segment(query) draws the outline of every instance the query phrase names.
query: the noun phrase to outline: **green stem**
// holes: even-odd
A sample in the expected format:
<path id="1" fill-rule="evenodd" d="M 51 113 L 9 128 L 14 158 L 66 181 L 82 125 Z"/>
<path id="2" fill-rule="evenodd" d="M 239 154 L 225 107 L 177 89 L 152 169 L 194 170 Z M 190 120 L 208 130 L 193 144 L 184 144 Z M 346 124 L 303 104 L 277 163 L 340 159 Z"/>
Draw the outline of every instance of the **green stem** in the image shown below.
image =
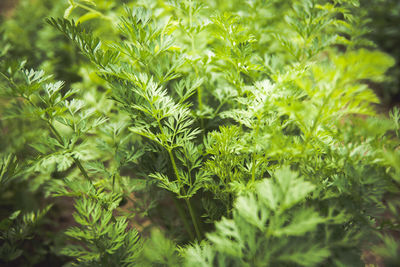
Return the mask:
<path id="1" fill-rule="evenodd" d="M 194 228 L 195 228 L 196 234 L 199 241 L 201 240 L 201 236 L 202 236 L 198 225 L 199 225 L 193 209 L 192 208 L 190 201 L 188 198 L 185 198 L 185 201 L 189 210 Z M 168 149 L 168 151 L 173 168 L 175 174 L 179 183 L 182 184 L 181 180 L 177 167 L 173 154 L 171 149 Z M 186 195 L 186 191 L 184 188 L 184 192 Z"/>
<path id="2" fill-rule="evenodd" d="M 256 152 L 253 152 L 252 155 L 252 183 L 256 182 L 255 181 L 256 162 Z M 256 139 L 257 139 L 259 131 L 261 120 L 261 116 L 257 116 L 258 121 L 257 122 L 255 135 L 255 139 Z"/>
<path id="3" fill-rule="evenodd" d="M 173 167 L 173 169 L 179 183 L 181 183 L 180 175 L 179 174 L 175 160 L 171 149 L 168 149 L 169 156 Z"/>
<path id="4" fill-rule="evenodd" d="M 195 237 L 188 221 L 185 216 L 184 212 L 181 205 L 173 195 L 172 198 L 174 202 L 175 206 L 177 209 L 179 216 L 183 219 L 183 223 L 186 230 L 192 240 L 196 239 L 195 238 Z"/>
<path id="5" fill-rule="evenodd" d="M 219 105 L 215 110 L 213 116 L 214 117 L 216 117 L 218 115 L 219 111 L 226 102 L 227 101 L 222 100 Z"/>
<path id="6" fill-rule="evenodd" d="M 9 82 L 16 88 L 14 89 L 18 89 L 18 87 L 16 83 L 11 79 L 13 78 L 10 78 L 6 75 L 4 73 L 0 72 L 1 75 Z"/>
<path id="7" fill-rule="evenodd" d="M 195 42 L 192 30 L 193 26 L 193 3 L 194 2 L 190 1 L 189 16 L 189 24 L 190 30 L 189 37 L 191 41 L 191 49 L 193 53 L 194 53 L 196 49 L 195 46 Z M 202 95 L 202 89 L 200 85 L 197 89 L 198 103 L 198 107 L 201 112 L 203 110 Z M 201 128 L 204 129 L 204 121 L 202 117 L 200 119 Z M 195 65 L 194 66 L 196 76 L 198 76 L 198 71 Z M 204 135 L 204 130 L 203 133 Z"/>
<path id="8" fill-rule="evenodd" d="M 172 197 L 176 207 L 177 207 L 178 213 L 182 220 L 187 231 L 192 239 L 194 239 L 194 236 L 192 231 L 189 226 L 189 224 L 185 215 L 178 201 L 173 197 Z M 180 185 L 181 184 L 182 184 L 175 160 L 171 148 L 164 147 L 167 149 L 173 168 L 175 174 Z M 163 136 L 165 136 L 160 120 L 156 117 L 153 117 L 157 120 L 158 126 Z M 193 224 L 197 226 L 193 220 L 193 216 L 192 218 Z M 152 106 L 151 102 L 150 105 Z"/>
<path id="9" fill-rule="evenodd" d="M 189 16 L 189 22 L 190 30 L 192 30 L 192 26 L 193 22 L 192 24 L 193 18 L 192 20 L 193 13 L 192 15 L 193 11 L 192 8 L 193 10 L 192 3 L 193 5 L 192 1 L 190 1 Z M 193 41 L 193 38 L 192 39 Z"/>
<path id="10" fill-rule="evenodd" d="M 321 116 L 322 116 L 322 112 L 323 112 L 329 100 L 333 94 L 334 90 L 335 92 L 334 87 L 329 94 L 324 98 L 322 103 L 318 111 L 317 115 L 314 120 L 311 128 L 309 132 L 308 132 L 304 142 L 303 149 L 304 150 L 308 144 L 309 141 L 317 127 Z"/>
<path id="11" fill-rule="evenodd" d="M 179 184 L 183 184 L 182 183 L 176 163 L 174 156 L 172 152 L 172 148 L 168 147 L 169 146 L 164 146 L 167 150 L 172 164 L 175 175 Z M 199 240 L 201 240 L 201 236 L 196 218 L 194 212 L 188 199 L 185 199 L 187 205 L 191 216 L 192 222 L 196 231 L 197 236 Z M 159 128 L 162 135 L 165 136 L 165 134 L 159 118 L 155 116 L 153 116 L 154 118 L 157 122 Z M 180 213 L 178 207 L 178 211 L 185 225 L 186 223 L 187 225 L 186 218 L 183 213 Z M 147 99 L 146 99 L 149 103 L 153 110 L 153 106 L 152 103 Z M 183 187 L 184 193 L 186 196 L 186 191 Z"/>
<path id="12" fill-rule="evenodd" d="M 232 213 L 233 207 L 233 198 L 232 193 L 228 193 L 228 207 L 227 216 L 228 218 L 232 218 L 233 217 Z"/>
<path id="13" fill-rule="evenodd" d="M 55 136 L 58 141 L 61 145 L 64 145 L 64 140 L 52 123 L 51 123 L 49 119 L 46 119 L 48 120 L 41 118 L 45 121 L 46 121 L 50 128 L 52 132 Z M 92 182 L 88 174 L 84 168 L 78 158 L 72 157 L 75 163 L 78 167 L 83 176 L 92 184 Z M 27 96 L 21 96 L 24 97 L 33 107 L 37 107 L 36 106 Z"/>
<path id="14" fill-rule="evenodd" d="M 83 167 L 79 159 L 72 157 L 75 163 L 78 167 L 83 176 L 92 184 L 92 182 L 88 174 L 84 168 Z M 56 137 L 60 144 L 64 144 L 64 143 L 63 139 L 59 133 L 55 128 L 50 121 L 47 121 L 48 124 L 51 129 L 51 130 Z"/>
<path id="15" fill-rule="evenodd" d="M 194 210 L 193 210 L 189 199 L 187 198 L 185 198 L 185 201 L 189 210 L 191 217 L 196 233 L 198 239 L 200 242 L 202 234 L 197 223 L 197 221 L 196 216 Z"/>
<path id="16" fill-rule="evenodd" d="M 60 134 L 58 132 L 55 128 L 50 121 L 47 121 L 48 124 L 51 129 L 51 130 L 56 137 L 56 138 L 61 145 L 64 145 L 64 141 Z"/>
<path id="17" fill-rule="evenodd" d="M 255 161 L 256 155 L 255 151 L 252 156 L 252 180 L 251 178 L 253 185 L 255 181 L 255 173 L 256 165 L 255 167 L 256 163 Z"/>
<path id="18" fill-rule="evenodd" d="M 98 11 L 83 4 L 79 3 L 75 3 L 76 5 L 77 6 L 90 12 L 97 14 L 102 18 L 106 20 L 112 21 L 113 20 L 109 17 Z"/>
<path id="19" fill-rule="evenodd" d="M 200 85 L 197 89 L 198 101 L 198 103 L 200 111 L 204 110 L 203 109 L 202 96 L 202 89 Z"/>
<path id="20" fill-rule="evenodd" d="M 200 111 L 203 111 L 202 94 L 202 89 L 200 85 L 197 89 L 198 103 L 198 107 Z M 204 125 L 204 121 L 203 117 L 200 117 L 200 125 L 202 130 L 203 128 L 203 137 L 205 133 Z"/>
<path id="21" fill-rule="evenodd" d="M 92 183 L 92 182 L 88 175 L 86 171 L 83 167 L 80 161 L 78 161 L 80 160 L 73 157 L 73 159 L 76 165 L 77 165 L 81 172 L 84 177 L 91 183 Z"/>

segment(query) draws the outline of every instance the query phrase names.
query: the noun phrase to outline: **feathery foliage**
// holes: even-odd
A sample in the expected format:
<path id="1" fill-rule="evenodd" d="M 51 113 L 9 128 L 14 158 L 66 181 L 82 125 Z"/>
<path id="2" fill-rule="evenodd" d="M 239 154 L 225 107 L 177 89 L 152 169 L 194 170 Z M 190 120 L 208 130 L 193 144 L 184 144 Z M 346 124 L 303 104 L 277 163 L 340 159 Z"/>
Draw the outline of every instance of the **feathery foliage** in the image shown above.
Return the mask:
<path id="1" fill-rule="evenodd" d="M 21 256 L 25 252 L 19 241 L 36 234 L 32 225 L 47 213 L 57 217 L 57 201 L 73 199 L 73 220 L 63 235 L 49 237 L 53 253 L 65 264 L 83 266 L 363 266 L 365 251 L 379 255 L 389 263 L 397 263 L 399 244 L 390 234 L 399 231 L 398 203 L 400 163 L 399 143 L 400 111 L 394 108 L 388 117 L 376 113 L 376 107 L 380 100 L 370 86 L 386 81 L 386 71 L 395 65 L 394 59 L 378 49 L 368 37 L 369 18 L 358 0 L 234 1 L 145 1 L 69 0 L 64 14 L 47 18 L 48 30 L 63 33 L 74 56 L 80 82 L 55 71 L 56 64 L 48 62 L 46 70 L 57 74 L 54 78 L 20 60 L 11 60 L 4 49 L 0 55 L 0 91 L 4 108 L 0 109 L 2 130 L 10 141 L 1 142 L 0 192 L 16 192 L 21 184 L 46 201 L 55 201 L 52 210 L 37 211 L 43 204 L 23 209 L 33 218 L 11 227 L 23 206 L 12 202 L 18 196 L 3 194 L 9 209 L 2 223 L 1 260 L 5 262 L 19 261 L 29 265 Z M 83 56 L 74 55 L 77 48 Z"/>

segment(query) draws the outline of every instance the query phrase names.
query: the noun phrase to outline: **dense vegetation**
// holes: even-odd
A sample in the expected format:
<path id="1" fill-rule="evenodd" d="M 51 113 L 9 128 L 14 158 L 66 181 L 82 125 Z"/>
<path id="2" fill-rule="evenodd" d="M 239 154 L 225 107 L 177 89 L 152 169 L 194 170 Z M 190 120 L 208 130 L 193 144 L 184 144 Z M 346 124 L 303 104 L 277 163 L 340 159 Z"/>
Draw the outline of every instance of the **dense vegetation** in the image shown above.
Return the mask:
<path id="1" fill-rule="evenodd" d="M 381 95 L 385 103 L 397 92 L 398 58 L 395 33 L 387 30 L 379 8 L 380 0 L 230 0 L 135 1 L 111 0 L 21 0 L 10 18 L 2 18 L 0 48 L 0 264 L 6 266 L 363 266 L 399 266 L 399 255 L 400 111 L 395 107 L 387 114 L 377 113 Z M 392 0 L 391 15 L 394 20 L 400 17 L 400 6 Z M 392 39 L 381 41 L 389 33 Z"/>

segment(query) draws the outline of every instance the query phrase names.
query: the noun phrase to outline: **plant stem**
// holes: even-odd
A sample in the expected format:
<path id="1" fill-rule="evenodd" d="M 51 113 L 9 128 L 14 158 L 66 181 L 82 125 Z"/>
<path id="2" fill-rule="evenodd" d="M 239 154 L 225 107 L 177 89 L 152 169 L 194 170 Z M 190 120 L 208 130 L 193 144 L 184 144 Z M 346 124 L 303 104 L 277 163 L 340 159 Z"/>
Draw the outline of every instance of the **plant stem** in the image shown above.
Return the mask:
<path id="1" fill-rule="evenodd" d="M 175 160 L 171 149 L 168 149 L 169 156 L 173 167 L 173 169 L 179 183 L 181 183 L 180 175 L 179 174 Z"/>
<path id="2" fill-rule="evenodd" d="M 233 198 L 232 193 L 228 193 L 228 201 L 227 216 L 228 218 L 232 218 L 233 217 L 232 213 L 233 207 Z"/>
<path id="3" fill-rule="evenodd" d="M 304 150 L 308 144 L 312 135 L 317 128 L 320 118 L 322 115 L 322 113 L 326 107 L 327 104 L 329 100 L 332 96 L 335 90 L 335 88 L 332 88 L 330 93 L 324 98 L 322 103 L 314 120 L 311 128 L 307 134 L 303 145 L 303 152 Z"/>
<path id="4" fill-rule="evenodd" d="M 64 145 L 64 141 L 60 134 L 58 132 L 55 128 L 50 121 L 47 121 L 48 124 L 51 129 L 51 130 L 56 137 L 56 138 L 61 145 Z"/>
<path id="5" fill-rule="evenodd" d="M 178 213 L 182 220 L 185 227 L 191 238 L 192 239 L 194 239 L 194 236 L 192 231 L 190 228 L 189 224 L 185 215 L 180 204 L 179 203 L 173 196 L 172 198 L 178 211 Z M 180 177 L 178 171 L 174 157 L 170 148 L 165 147 L 168 152 L 170 158 L 173 166 L 173 169 L 179 183 L 181 183 Z M 159 128 L 163 136 L 165 136 L 165 134 L 160 121 L 157 117 L 154 117 L 156 120 Z M 153 107 L 150 101 L 149 102 L 153 109 Z"/>
<path id="6" fill-rule="evenodd" d="M 80 161 L 78 161 L 80 160 L 73 157 L 73 159 L 76 164 L 80 170 L 83 176 L 91 183 L 92 183 L 92 182 L 88 175 L 86 171 L 83 167 Z"/>
<path id="7" fill-rule="evenodd" d="M 256 154 L 257 153 L 253 152 L 252 157 L 252 176 L 251 180 L 254 185 L 255 181 L 255 176 L 256 166 L 256 162 L 255 157 L 256 159 Z"/>
<path id="8" fill-rule="evenodd" d="M 200 85 L 197 89 L 198 103 L 199 107 L 198 105 L 200 111 L 202 112 L 203 111 L 202 94 L 202 89 Z M 200 117 L 200 125 L 202 129 L 206 128 L 204 126 L 204 121 L 203 117 Z M 203 132 L 203 137 L 205 133 L 205 131 L 201 131 Z"/>
<path id="9" fill-rule="evenodd" d="M 198 240 L 200 241 L 202 236 L 198 225 L 197 219 L 191 205 L 190 200 L 191 199 L 185 198 L 185 201 L 189 210 L 191 217 L 192 222 L 195 229 Z M 181 184 L 181 180 L 177 167 L 173 154 L 171 149 L 168 149 L 168 151 L 173 168 L 175 174 L 179 183 Z M 184 190 L 185 195 L 186 194 L 186 190 Z"/>
<path id="10" fill-rule="evenodd" d="M 194 36 L 192 31 L 193 29 L 193 3 L 194 2 L 190 1 L 189 16 L 189 23 L 190 33 L 188 34 L 191 41 L 191 47 L 192 53 L 195 53 L 196 50 L 195 45 L 195 41 Z M 198 106 L 200 111 L 203 111 L 202 94 L 202 89 L 200 85 L 197 89 L 198 102 Z M 200 119 L 201 128 L 204 129 L 204 120 L 201 116 Z M 198 71 L 195 64 L 194 63 L 194 67 L 196 75 L 197 77 L 198 75 Z M 204 135 L 204 130 L 203 133 Z"/>
<path id="11" fill-rule="evenodd" d="M 187 220 L 186 219 L 184 212 L 181 205 L 173 195 L 172 197 L 173 201 L 181 218 L 183 218 L 183 222 L 184 226 L 190 237 L 193 241 L 195 238 L 195 237 L 191 228 Z"/>
<path id="12" fill-rule="evenodd" d="M 189 210 L 191 217 L 196 233 L 198 239 L 200 242 L 202 235 L 198 225 L 195 213 L 191 206 L 190 199 L 186 198 L 185 197 L 185 201 Z"/>
<path id="13" fill-rule="evenodd" d="M 112 21 L 112 19 L 108 16 L 107 16 L 100 12 L 83 4 L 79 3 L 75 3 L 75 5 L 90 12 L 97 14 L 102 18 L 106 20 Z"/>
<path id="14" fill-rule="evenodd" d="M 257 155 L 255 151 L 252 154 L 252 178 L 251 178 L 253 185 L 255 181 L 256 163 L 256 157 Z M 256 144 L 258 136 L 260 125 L 261 119 L 261 115 L 258 115 L 257 118 L 258 119 L 257 122 L 255 136 L 255 144 Z"/>
<path id="15" fill-rule="evenodd" d="M 186 203 L 188 207 L 191 217 L 196 233 L 197 237 L 200 242 L 202 236 L 199 229 L 197 220 L 194 212 L 191 206 L 190 201 L 189 199 L 185 198 Z M 165 146 L 164 147 L 168 152 L 173 168 L 176 177 L 179 184 L 183 184 L 182 183 L 176 163 L 174 156 L 172 152 L 172 148 Z M 165 136 L 165 134 L 159 118 L 158 119 L 155 115 L 154 117 L 158 124 L 158 126 L 163 136 Z M 184 222 L 184 224 L 187 224 L 186 218 L 184 214 L 180 214 L 181 217 Z M 153 108 L 152 102 L 147 99 L 151 106 Z M 185 194 L 186 196 L 186 190 L 183 188 Z"/>
<path id="16" fill-rule="evenodd" d="M 75 163 L 78 167 L 83 176 L 92 184 L 92 182 L 88 174 L 82 165 L 79 159 L 72 157 Z M 50 121 L 47 121 L 48 124 L 51 129 L 51 130 L 56 137 L 60 144 L 64 144 L 63 138 L 61 136 L 54 126 L 52 124 Z"/>
<path id="17" fill-rule="evenodd" d="M 51 122 L 50 119 L 43 119 L 42 117 L 42 120 L 46 121 L 50 128 L 52 133 L 53 133 L 60 144 L 64 146 L 64 140 L 60 134 Z M 80 160 L 74 157 L 72 157 L 75 163 L 78 167 L 83 176 L 93 185 L 93 184 L 88 174 L 81 164 Z M 26 96 L 22 96 L 34 107 L 36 107 L 36 105 Z"/>

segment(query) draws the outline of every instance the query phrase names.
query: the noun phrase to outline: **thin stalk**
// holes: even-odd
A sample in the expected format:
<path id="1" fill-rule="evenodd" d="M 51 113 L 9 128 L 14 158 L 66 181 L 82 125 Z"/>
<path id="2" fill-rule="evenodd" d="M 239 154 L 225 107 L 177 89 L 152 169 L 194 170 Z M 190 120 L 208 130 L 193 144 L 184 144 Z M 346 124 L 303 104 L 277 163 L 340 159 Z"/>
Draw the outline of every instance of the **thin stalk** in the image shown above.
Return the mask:
<path id="1" fill-rule="evenodd" d="M 92 182 L 88 175 L 86 171 L 83 167 L 80 161 L 78 161 L 80 160 L 73 157 L 73 159 L 76 165 L 77 165 L 81 172 L 84 177 L 91 183 L 92 183 Z"/>
<path id="2" fill-rule="evenodd" d="M 13 78 L 10 78 L 6 75 L 4 73 L 0 72 L 1 75 L 9 82 L 17 89 L 18 87 L 16 83 L 11 79 Z M 24 97 L 23 95 L 22 97 Z"/>
<path id="3" fill-rule="evenodd" d="M 191 228 L 190 225 L 186 219 L 185 215 L 181 205 L 173 195 L 172 197 L 173 201 L 181 218 L 185 218 L 183 221 L 184 226 L 191 239 L 194 240 L 195 238 L 195 237 Z"/>
<path id="4" fill-rule="evenodd" d="M 173 169 L 179 183 L 181 183 L 180 175 L 179 174 L 175 160 L 171 149 L 168 149 L 169 156 L 173 167 Z"/>
<path id="5" fill-rule="evenodd" d="M 75 163 L 78 167 L 83 176 L 92 184 L 92 182 L 88 174 L 82 165 L 79 159 L 72 157 Z M 50 121 L 47 121 L 48 124 L 51 129 L 51 130 L 56 137 L 58 141 L 62 144 L 64 143 L 62 138 L 58 131 L 55 128 Z"/>
<path id="6" fill-rule="evenodd" d="M 191 206 L 190 201 L 189 199 L 185 199 L 187 205 L 191 216 L 192 222 L 196 231 L 197 237 L 200 241 L 202 236 L 199 229 L 195 214 Z M 168 152 L 173 168 L 176 177 L 179 183 L 182 184 L 178 169 L 176 163 L 174 156 L 172 152 L 172 148 L 168 147 L 169 146 L 164 146 Z M 153 117 L 157 122 L 159 129 L 163 136 L 165 136 L 165 134 L 159 118 L 155 116 L 153 116 Z M 185 214 L 180 214 L 181 217 L 185 225 L 186 217 L 182 215 L 184 215 Z M 148 101 L 152 108 L 153 108 L 152 102 L 147 99 L 146 100 Z M 184 188 L 184 192 L 186 195 L 186 191 Z"/>
<path id="7" fill-rule="evenodd" d="M 101 17 L 106 20 L 112 21 L 112 19 L 108 16 L 107 16 L 100 12 L 83 4 L 79 3 L 75 3 L 75 5 L 90 12 L 97 14 Z"/>
<path id="8" fill-rule="evenodd" d="M 188 198 L 185 198 L 185 201 L 189 210 L 191 217 L 196 233 L 197 237 L 199 241 L 201 240 L 201 236 L 202 236 L 201 232 L 197 223 L 196 215 L 193 209 L 192 208 L 190 201 Z"/>
<path id="9" fill-rule="evenodd" d="M 233 217 L 232 213 L 233 207 L 233 200 L 232 193 L 228 193 L 228 206 L 227 211 L 228 209 L 227 216 L 228 218 L 232 218 Z"/>
<path id="10" fill-rule="evenodd" d="M 197 89 L 198 101 L 199 108 L 202 112 L 203 109 L 202 96 L 202 89 L 200 85 Z"/>
<path id="11" fill-rule="evenodd" d="M 192 24 L 192 1 L 190 0 L 189 3 L 190 1 L 189 6 L 190 4 L 189 13 L 189 23 L 191 28 Z"/>
<path id="12" fill-rule="evenodd" d="M 199 106 L 198 107 L 200 111 L 203 111 L 202 94 L 202 89 L 200 85 L 197 89 L 198 103 Z M 200 117 L 200 123 L 201 129 L 204 129 L 204 121 L 203 117 Z M 205 131 L 201 131 L 203 132 L 203 137 L 205 133 Z"/>
<path id="13" fill-rule="evenodd" d="M 185 201 L 189 210 L 191 217 L 192 222 L 195 229 L 198 240 L 201 240 L 201 236 L 202 236 L 196 216 L 194 210 L 193 210 L 189 199 L 185 197 Z M 168 149 L 168 151 L 173 168 L 175 174 L 179 183 L 181 183 L 181 179 L 179 174 L 175 160 L 171 149 Z M 186 190 L 184 190 L 184 191 L 186 195 Z"/>
<path id="14" fill-rule="evenodd" d="M 253 152 L 252 155 L 252 183 L 256 182 L 255 181 L 256 164 L 256 152 Z M 258 121 L 257 122 L 255 137 L 256 139 L 258 136 L 260 125 L 261 120 L 260 116 L 257 116 Z"/>
<path id="15" fill-rule="evenodd" d="M 51 120 L 42 119 L 46 121 L 50 128 L 52 133 L 53 133 L 58 141 L 61 145 L 64 145 L 64 141 L 61 135 L 50 121 Z M 74 157 L 72 157 L 75 163 L 78 167 L 83 176 L 93 185 L 91 180 L 88 174 L 81 164 L 80 160 Z M 36 105 L 26 96 L 22 96 L 34 107 L 36 107 Z"/>
<path id="16" fill-rule="evenodd" d="M 189 21 L 190 33 L 188 34 L 191 42 L 191 49 L 193 53 L 196 51 L 194 36 L 192 31 L 193 27 L 193 3 L 194 2 L 190 1 L 189 16 Z M 197 89 L 198 103 L 198 107 L 201 112 L 203 110 L 202 95 L 202 89 L 200 85 Z M 201 116 L 200 120 L 201 128 L 204 129 L 204 120 Z M 198 71 L 195 65 L 194 66 L 195 71 L 197 78 L 198 76 Z"/>
<path id="17" fill-rule="evenodd" d="M 79 159 L 72 157 L 75 163 L 78 167 L 81 173 L 89 183 L 93 186 L 94 186 L 88 174 L 82 165 Z M 55 128 L 50 121 L 47 121 L 48 124 L 51 130 L 61 144 L 63 144 L 63 140 L 61 136 L 57 130 Z M 111 217 L 112 222 L 116 224 L 116 220 L 113 214 Z"/>
<path id="18" fill-rule="evenodd" d="M 198 86 L 197 91 L 198 109 L 201 111 L 203 111 L 202 90 L 202 85 Z M 196 77 L 199 77 L 199 72 L 197 68 L 196 64 L 193 65 L 195 71 Z M 201 128 L 204 129 L 204 121 L 203 117 L 200 117 L 200 120 Z M 190 37 L 192 41 L 192 51 L 194 51 L 194 39 L 191 34 Z M 204 136 L 205 131 L 202 131 Z"/>
<path id="19" fill-rule="evenodd" d="M 191 34 L 191 45 L 192 51 L 195 51 L 195 47 L 194 38 Z"/>
<path id="20" fill-rule="evenodd" d="M 203 111 L 202 93 L 202 89 L 200 85 L 197 89 L 198 103 L 198 107 L 200 111 Z M 200 125 L 202 130 L 203 128 L 202 134 L 203 132 L 203 138 L 205 134 L 204 127 L 205 129 L 204 124 L 204 118 L 202 117 L 200 117 Z M 197 69 L 195 66 L 196 73 L 197 75 Z"/>
<path id="21" fill-rule="evenodd" d="M 48 124 L 51 129 L 51 130 L 56 137 L 56 138 L 60 144 L 64 145 L 64 143 L 63 139 L 56 129 L 55 128 L 50 121 L 47 121 Z"/>
<path id="22" fill-rule="evenodd" d="M 325 107 L 327 104 L 332 95 L 335 90 L 334 87 L 329 94 L 323 99 L 323 103 L 321 105 L 319 109 L 316 117 L 309 132 L 308 132 L 304 142 L 303 149 L 304 150 L 308 144 L 312 135 L 316 129 L 318 125 L 320 118 L 322 115 L 323 110 L 324 112 Z"/>
<path id="23" fill-rule="evenodd" d="M 222 100 L 219 105 L 215 110 L 213 116 L 216 117 L 222 107 L 226 102 L 227 101 Z"/>
<path id="24" fill-rule="evenodd" d="M 255 161 L 256 155 L 255 151 L 254 153 L 253 151 L 252 160 L 252 176 L 251 180 L 253 184 L 255 181 L 255 177 L 256 165 L 255 167 L 256 163 Z"/>
<path id="25" fill-rule="evenodd" d="M 182 212 L 182 208 L 177 200 L 173 197 L 172 198 L 176 207 L 178 211 L 178 213 L 182 220 L 187 231 L 192 239 L 194 239 L 194 236 L 192 231 L 189 226 L 189 224 L 185 215 L 183 211 Z M 167 150 L 173 166 L 174 172 L 179 182 L 180 184 L 181 182 L 179 174 L 178 176 L 178 171 L 175 160 L 172 153 L 171 149 L 169 149 L 165 147 Z M 159 128 L 163 136 L 165 136 L 164 131 L 161 124 L 160 120 L 158 118 L 154 117 L 156 120 Z M 150 105 L 152 106 L 152 105 L 149 100 Z"/>

